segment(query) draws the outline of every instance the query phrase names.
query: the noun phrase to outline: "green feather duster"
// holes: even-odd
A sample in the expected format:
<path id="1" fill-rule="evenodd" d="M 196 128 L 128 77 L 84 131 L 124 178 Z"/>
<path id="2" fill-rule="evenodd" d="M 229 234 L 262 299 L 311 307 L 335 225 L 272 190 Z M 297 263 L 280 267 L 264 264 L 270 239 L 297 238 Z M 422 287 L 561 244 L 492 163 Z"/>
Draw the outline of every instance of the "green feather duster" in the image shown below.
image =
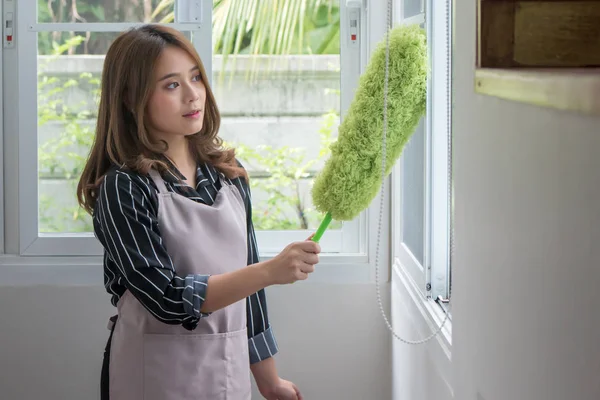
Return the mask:
<path id="1" fill-rule="evenodd" d="M 337 141 L 331 146 L 331 156 L 326 162 L 321 172 L 316 176 L 312 192 L 313 203 L 325 216 L 313 239 L 318 242 L 331 220 L 347 221 L 355 218 L 370 204 L 380 189 L 381 181 L 384 83 L 385 79 L 385 60 L 386 44 L 383 40 L 376 48 L 364 73 L 360 78 L 358 87 L 347 114 L 339 128 Z M 389 33 L 388 129 L 386 141 L 386 177 L 390 172 L 404 146 L 416 128 L 426 109 L 427 75 L 427 53 L 426 36 L 424 30 L 417 25 L 411 26 L 402 25 L 392 29 Z"/>

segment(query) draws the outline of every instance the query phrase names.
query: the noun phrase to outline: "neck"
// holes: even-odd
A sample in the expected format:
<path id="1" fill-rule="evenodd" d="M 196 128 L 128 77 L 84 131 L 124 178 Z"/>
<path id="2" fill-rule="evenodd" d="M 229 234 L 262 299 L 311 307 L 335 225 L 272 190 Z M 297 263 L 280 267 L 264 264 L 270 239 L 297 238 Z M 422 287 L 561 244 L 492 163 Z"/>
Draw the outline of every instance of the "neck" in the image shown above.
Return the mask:
<path id="1" fill-rule="evenodd" d="M 169 150 L 164 154 L 179 168 L 183 168 L 191 166 L 196 164 L 196 160 L 193 156 L 190 150 L 188 140 L 184 138 L 180 140 L 168 142 Z"/>

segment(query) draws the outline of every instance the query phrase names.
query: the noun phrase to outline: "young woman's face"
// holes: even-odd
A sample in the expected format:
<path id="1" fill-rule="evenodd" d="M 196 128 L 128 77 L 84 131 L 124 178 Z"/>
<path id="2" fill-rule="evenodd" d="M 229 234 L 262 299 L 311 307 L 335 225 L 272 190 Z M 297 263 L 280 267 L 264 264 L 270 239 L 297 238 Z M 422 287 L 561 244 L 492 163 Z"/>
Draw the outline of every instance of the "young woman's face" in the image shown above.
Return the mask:
<path id="1" fill-rule="evenodd" d="M 150 134 L 169 143 L 200 131 L 203 125 L 204 112 L 206 97 L 206 90 L 201 78 L 200 72 L 193 58 L 185 51 L 176 47 L 167 47 L 163 51 L 157 63 L 154 76 L 154 87 L 146 109 L 146 114 Z"/>

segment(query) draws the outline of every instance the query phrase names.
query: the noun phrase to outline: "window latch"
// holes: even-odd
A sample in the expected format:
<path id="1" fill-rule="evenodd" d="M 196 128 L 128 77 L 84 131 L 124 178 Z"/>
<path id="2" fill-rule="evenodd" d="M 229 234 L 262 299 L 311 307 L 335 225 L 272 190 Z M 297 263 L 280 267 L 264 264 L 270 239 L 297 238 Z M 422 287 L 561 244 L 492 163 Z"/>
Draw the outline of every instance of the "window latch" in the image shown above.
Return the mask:
<path id="1" fill-rule="evenodd" d="M 4 48 L 14 48 L 14 38 L 15 40 L 14 32 L 15 0 L 3 0 L 3 36 Z"/>
<path id="2" fill-rule="evenodd" d="M 346 5 L 348 16 L 348 39 L 351 47 L 355 47 L 358 45 L 360 32 L 359 34 L 360 11 L 363 5 L 361 0 L 347 0 Z"/>

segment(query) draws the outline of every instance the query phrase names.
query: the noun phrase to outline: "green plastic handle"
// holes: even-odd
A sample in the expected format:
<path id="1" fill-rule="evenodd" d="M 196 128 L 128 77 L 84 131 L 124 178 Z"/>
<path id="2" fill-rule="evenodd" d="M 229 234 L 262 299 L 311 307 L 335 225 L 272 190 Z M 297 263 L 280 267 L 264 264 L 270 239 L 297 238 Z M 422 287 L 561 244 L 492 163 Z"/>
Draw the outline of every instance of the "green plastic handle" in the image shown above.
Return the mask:
<path id="1" fill-rule="evenodd" d="M 316 232 L 312 238 L 312 242 L 313 241 L 318 243 L 329 225 L 332 220 L 332 215 L 328 212 L 323 219 L 321 223 Z"/>

